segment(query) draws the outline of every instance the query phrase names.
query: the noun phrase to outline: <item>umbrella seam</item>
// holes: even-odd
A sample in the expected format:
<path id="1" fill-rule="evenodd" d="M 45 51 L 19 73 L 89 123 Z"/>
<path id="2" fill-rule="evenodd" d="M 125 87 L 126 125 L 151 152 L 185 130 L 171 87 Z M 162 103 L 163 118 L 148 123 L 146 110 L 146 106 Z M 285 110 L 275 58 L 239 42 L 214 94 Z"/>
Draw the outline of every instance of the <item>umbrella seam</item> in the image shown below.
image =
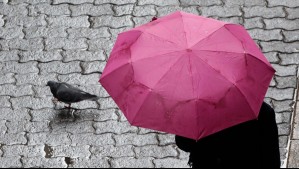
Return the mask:
<path id="1" fill-rule="evenodd" d="M 186 29 L 184 20 L 183 15 L 184 14 L 180 13 L 182 21 L 183 29 L 186 42 L 187 49 L 189 45 L 188 46 L 188 41 L 186 33 L 186 30 L 184 29 Z"/>

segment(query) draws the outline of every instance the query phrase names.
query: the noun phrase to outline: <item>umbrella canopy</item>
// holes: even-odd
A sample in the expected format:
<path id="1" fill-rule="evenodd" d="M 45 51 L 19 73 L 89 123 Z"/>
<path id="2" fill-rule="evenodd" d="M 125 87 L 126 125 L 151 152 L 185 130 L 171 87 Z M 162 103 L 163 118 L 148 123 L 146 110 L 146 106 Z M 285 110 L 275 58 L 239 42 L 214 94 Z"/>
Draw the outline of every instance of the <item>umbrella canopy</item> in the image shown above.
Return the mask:
<path id="1" fill-rule="evenodd" d="M 141 26 L 119 34 L 115 45 L 101 77 L 100 82 L 117 104 L 132 125 L 179 135 L 197 140 L 222 130 L 249 120 L 256 119 L 268 88 L 275 71 L 245 29 L 241 26 L 182 12 L 176 12 L 170 15 L 163 17 Z"/>

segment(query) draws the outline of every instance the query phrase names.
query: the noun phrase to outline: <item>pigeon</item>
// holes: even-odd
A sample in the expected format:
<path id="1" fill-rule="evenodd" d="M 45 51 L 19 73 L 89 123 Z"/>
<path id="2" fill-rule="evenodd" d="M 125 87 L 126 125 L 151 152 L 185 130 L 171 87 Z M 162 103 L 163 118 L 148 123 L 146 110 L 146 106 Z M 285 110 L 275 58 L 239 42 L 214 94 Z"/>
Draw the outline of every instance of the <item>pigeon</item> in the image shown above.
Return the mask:
<path id="1" fill-rule="evenodd" d="M 80 89 L 73 86 L 69 84 L 65 83 L 61 83 L 53 81 L 48 81 L 46 85 L 50 87 L 51 92 L 56 100 L 64 103 L 68 104 L 68 108 L 70 109 L 72 103 L 76 103 L 85 100 L 96 101 L 100 98 L 96 95 L 93 95 L 84 91 L 80 90 Z"/>

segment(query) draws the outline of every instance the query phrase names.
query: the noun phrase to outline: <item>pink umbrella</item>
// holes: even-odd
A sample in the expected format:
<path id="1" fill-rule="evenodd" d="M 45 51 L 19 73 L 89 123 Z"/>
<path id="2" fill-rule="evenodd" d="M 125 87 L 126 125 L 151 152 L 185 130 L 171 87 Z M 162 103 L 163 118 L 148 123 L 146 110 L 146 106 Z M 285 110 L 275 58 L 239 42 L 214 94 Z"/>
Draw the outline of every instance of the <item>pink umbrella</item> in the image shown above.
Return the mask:
<path id="1" fill-rule="evenodd" d="M 101 77 L 100 82 L 117 104 L 132 125 L 179 135 L 197 140 L 222 130 L 249 120 L 257 119 L 259 111 L 271 80 L 275 71 L 245 29 L 241 26 L 182 12 L 176 12 L 170 15 L 160 18 L 149 23 L 120 34 L 119 35 L 108 62 Z"/>

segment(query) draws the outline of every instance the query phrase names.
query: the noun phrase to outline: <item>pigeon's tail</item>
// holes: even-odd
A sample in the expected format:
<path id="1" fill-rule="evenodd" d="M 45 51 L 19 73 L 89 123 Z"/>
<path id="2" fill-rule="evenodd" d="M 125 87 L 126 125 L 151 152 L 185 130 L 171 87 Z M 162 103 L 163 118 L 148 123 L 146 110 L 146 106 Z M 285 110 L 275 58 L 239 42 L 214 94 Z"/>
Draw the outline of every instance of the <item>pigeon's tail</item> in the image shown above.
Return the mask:
<path id="1" fill-rule="evenodd" d="M 100 97 L 96 95 L 86 94 L 85 97 L 84 101 L 85 100 L 95 101 L 99 100 Z"/>

